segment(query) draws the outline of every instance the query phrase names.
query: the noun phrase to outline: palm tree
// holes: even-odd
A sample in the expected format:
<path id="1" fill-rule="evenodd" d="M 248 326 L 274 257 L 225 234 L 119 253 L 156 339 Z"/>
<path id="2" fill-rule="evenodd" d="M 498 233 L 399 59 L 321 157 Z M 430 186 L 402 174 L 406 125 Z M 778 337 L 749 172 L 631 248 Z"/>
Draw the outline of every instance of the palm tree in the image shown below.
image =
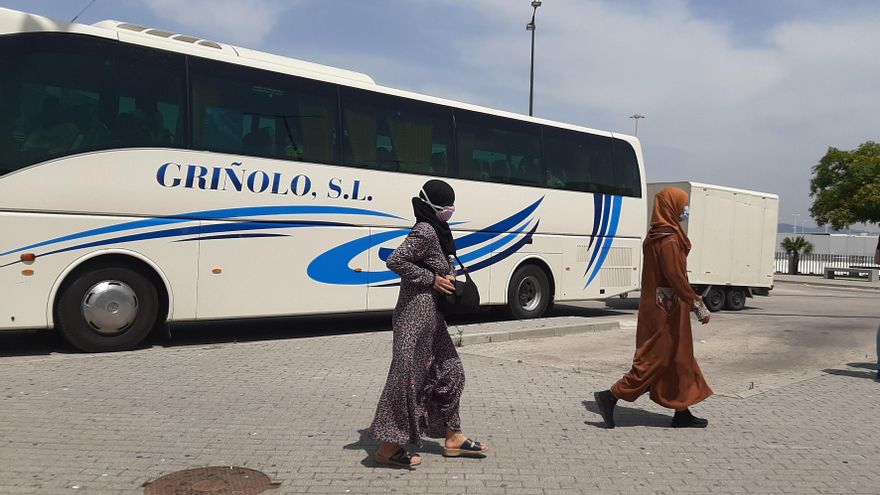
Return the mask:
<path id="1" fill-rule="evenodd" d="M 800 235 L 794 238 L 787 237 L 783 239 L 781 246 L 789 256 L 789 268 L 788 273 L 794 275 L 798 274 L 798 266 L 801 255 L 808 256 L 813 252 L 813 244 Z"/>

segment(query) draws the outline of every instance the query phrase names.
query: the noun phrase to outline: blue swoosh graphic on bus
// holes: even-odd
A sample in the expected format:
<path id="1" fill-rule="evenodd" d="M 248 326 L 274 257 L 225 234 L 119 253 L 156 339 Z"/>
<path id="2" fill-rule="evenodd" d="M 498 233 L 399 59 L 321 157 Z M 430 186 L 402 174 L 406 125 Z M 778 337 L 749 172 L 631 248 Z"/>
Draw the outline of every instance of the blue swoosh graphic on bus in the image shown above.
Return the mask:
<path id="1" fill-rule="evenodd" d="M 502 220 L 479 231 L 468 234 L 459 239 L 456 239 L 456 249 L 465 249 L 483 242 L 493 237 L 491 234 L 503 233 L 508 231 L 515 226 L 519 224 L 535 211 L 542 202 L 544 198 L 543 196 L 536 201 L 522 210 L 507 218 Z"/>
<path id="2" fill-rule="evenodd" d="M 226 234 L 216 235 L 175 240 L 174 243 L 186 242 L 190 242 L 212 240 L 239 239 L 246 238 L 260 238 L 283 237 L 290 237 L 286 234 L 268 233 L 239 233 L 237 234 Z"/>
<path id="3" fill-rule="evenodd" d="M 542 202 L 544 198 L 543 196 L 536 201 L 519 212 L 507 218 L 485 228 L 473 233 L 467 234 L 455 240 L 456 250 L 462 250 L 486 241 L 494 237 L 492 233 L 502 233 L 517 225 L 534 212 Z M 384 262 L 394 250 L 390 248 L 380 248 L 378 254 L 380 260 Z"/>
<path id="4" fill-rule="evenodd" d="M 357 272 L 348 265 L 355 257 L 374 246 L 392 239 L 406 236 L 411 231 L 410 227 L 366 236 L 343 244 L 321 254 L 312 261 L 307 268 L 307 275 L 315 281 L 338 285 L 362 285 L 378 281 L 374 277 L 382 278 L 383 272 L 373 273 L 369 271 L 363 271 Z"/>
<path id="5" fill-rule="evenodd" d="M 406 236 L 412 228 L 406 228 L 365 236 L 335 247 L 316 257 L 309 265 L 307 269 L 308 276 L 318 282 L 329 284 L 350 285 L 378 284 L 399 279 L 397 274 L 387 269 L 372 271 L 355 271 L 350 265 L 352 260 L 366 251 L 390 240 Z M 455 239 L 456 249 L 460 250 L 486 243 L 478 249 L 459 255 L 463 263 L 471 262 L 496 251 L 515 240 L 528 226 L 532 221 L 529 217 L 543 201 L 542 197 L 522 210 L 498 222 L 480 230 Z M 387 248 L 380 248 L 377 252 L 378 257 L 383 263 L 394 250 Z M 518 226 L 513 232 L 509 230 Z"/>
<path id="6" fill-rule="evenodd" d="M 390 270 L 370 271 L 356 271 L 349 266 L 351 261 L 360 254 L 375 246 L 392 239 L 407 236 L 412 229 L 406 228 L 362 237 L 336 247 L 316 257 L 308 267 L 307 272 L 310 278 L 318 282 L 341 285 L 353 285 L 374 284 L 399 279 L 398 275 Z M 524 224 L 515 231 L 506 235 L 498 240 L 469 253 L 460 255 L 463 263 L 477 259 L 508 243 L 525 229 L 528 224 Z M 493 238 L 503 234 L 495 234 Z M 457 240 L 455 248 L 459 248 Z"/>
<path id="7" fill-rule="evenodd" d="M 603 216 L 611 218 L 607 223 L 603 221 L 601 229 L 603 233 L 597 244 L 592 256 L 590 266 L 594 258 L 597 260 L 592 272 L 584 287 L 585 288 L 590 285 L 602 267 L 614 240 L 619 224 L 622 201 L 622 197 L 618 196 L 607 196 L 605 203 Z"/>
<path id="8" fill-rule="evenodd" d="M 540 220 L 535 223 L 533 228 L 521 239 L 509 247 L 493 256 L 482 261 L 474 264 L 467 268 L 469 272 L 475 272 L 505 259 L 517 252 L 521 247 L 529 243 L 537 229 L 540 222 Z"/>
<path id="9" fill-rule="evenodd" d="M 599 227 L 599 237 L 592 237 L 590 245 L 593 245 L 593 241 L 599 239 L 600 243 L 597 245 L 592 254 L 584 274 L 585 275 L 590 271 L 597 257 L 601 243 L 601 239 L 605 237 L 607 230 L 609 219 L 609 212 L 606 211 L 611 202 L 612 197 L 607 195 L 599 195 L 601 196 L 598 201 L 601 201 L 601 224 Z M 596 225 L 594 223 L 594 230 L 596 229 Z"/>
<path id="10" fill-rule="evenodd" d="M 516 253 L 521 247 L 527 244 L 532 240 L 533 236 L 537 229 L 540 222 L 540 219 L 529 232 L 518 241 L 510 246 L 492 256 L 472 265 L 468 267 L 468 272 L 472 273 L 488 267 L 505 259 Z M 373 287 L 391 287 L 400 286 L 399 280 L 398 282 L 376 285 Z M 462 270 L 458 268 L 457 273 L 461 276 Z"/>
<path id="11" fill-rule="evenodd" d="M 374 216 L 387 218 L 404 219 L 395 215 L 378 211 L 352 207 L 332 206 L 290 205 L 292 206 L 269 206 L 245 207 L 208 210 L 134 221 L 84 231 L 55 238 L 15 249 L 0 254 L 2 256 L 68 241 L 112 233 L 197 220 L 229 219 L 250 216 L 267 216 L 285 214 L 298 214 L 311 215 L 322 214 Z"/>
<path id="12" fill-rule="evenodd" d="M 603 203 L 603 194 L 594 194 L 594 218 L 592 230 L 590 237 L 590 242 L 587 249 L 589 249 L 592 247 L 599 229 L 600 222 L 602 217 Z"/>
<path id="13" fill-rule="evenodd" d="M 352 226 L 350 224 L 335 222 L 313 221 L 301 221 L 296 223 L 290 222 L 283 223 L 267 222 L 244 222 L 224 223 L 201 226 L 192 226 L 123 236 L 81 244 L 39 254 L 38 258 L 71 251 L 120 243 L 180 236 L 252 230 L 293 228 L 336 226 Z M 1 266 L 5 267 L 21 262 L 18 260 Z"/>
<path id="14" fill-rule="evenodd" d="M 602 266 L 614 241 L 614 237 L 616 234 L 619 223 L 622 200 L 621 196 L 615 196 L 613 200 L 611 226 L 607 236 L 602 240 L 602 244 L 599 249 L 601 252 L 595 269 L 588 280 L 587 285 L 589 285 L 598 273 Z"/>

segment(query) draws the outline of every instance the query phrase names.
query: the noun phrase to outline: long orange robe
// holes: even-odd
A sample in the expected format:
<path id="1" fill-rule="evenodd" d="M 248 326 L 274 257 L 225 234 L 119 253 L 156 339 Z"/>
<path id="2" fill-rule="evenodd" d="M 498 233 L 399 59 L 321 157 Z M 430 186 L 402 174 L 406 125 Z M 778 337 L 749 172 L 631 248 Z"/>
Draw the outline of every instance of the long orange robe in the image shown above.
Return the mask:
<path id="1" fill-rule="evenodd" d="M 694 357 L 690 313 L 700 298 L 689 285 L 686 274 L 686 257 L 689 246 L 682 245 L 680 229 L 664 228 L 660 225 L 650 232 L 643 247 L 644 263 L 636 339 L 636 349 L 631 370 L 612 386 L 612 392 L 617 398 L 632 402 L 645 392 L 650 390 L 650 398 L 659 405 L 676 410 L 682 410 L 709 397 L 713 393 L 706 382 Z M 667 288 L 659 293 L 657 288 Z"/>

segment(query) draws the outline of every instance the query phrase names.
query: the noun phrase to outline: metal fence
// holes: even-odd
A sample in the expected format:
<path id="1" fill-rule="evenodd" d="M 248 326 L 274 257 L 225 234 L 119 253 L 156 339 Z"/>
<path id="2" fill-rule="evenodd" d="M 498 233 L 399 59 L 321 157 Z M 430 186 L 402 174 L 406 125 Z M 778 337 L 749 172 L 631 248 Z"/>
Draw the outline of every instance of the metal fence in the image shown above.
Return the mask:
<path id="1" fill-rule="evenodd" d="M 824 269 L 827 267 L 835 267 L 848 268 L 852 266 L 875 266 L 873 256 L 841 255 L 828 254 L 813 254 L 806 256 L 801 256 L 798 263 L 798 272 L 801 274 L 807 274 L 824 275 Z M 785 252 L 775 252 L 775 273 L 788 274 L 790 255 Z"/>

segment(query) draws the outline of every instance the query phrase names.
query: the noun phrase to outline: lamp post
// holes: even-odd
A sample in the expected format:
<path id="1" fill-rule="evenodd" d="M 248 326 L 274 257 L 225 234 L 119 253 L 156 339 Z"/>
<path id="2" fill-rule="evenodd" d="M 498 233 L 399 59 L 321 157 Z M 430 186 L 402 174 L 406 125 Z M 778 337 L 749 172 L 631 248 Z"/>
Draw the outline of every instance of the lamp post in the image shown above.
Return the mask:
<path id="1" fill-rule="evenodd" d="M 630 118 L 635 120 L 635 135 L 637 138 L 638 128 L 638 123 L 639 119 L 642 119 L 646 117 L 644 116 L 639 114 L 635 114 L 629 117 Z"/>
<path id="2" fill-rule="evenodd" d="M 530 3 L 533 8 L 533 14 L 530 22 L 527 24 L 526 29 L 531 32 L 531 55 L 530 74 L 529 97 L 529 116 L 533 116 L 533 97 L 534 75 L 535 27 L 536 29 L 535 19 L 537 8 L 542 5 L 542 0 L 534 0 Z"/>

